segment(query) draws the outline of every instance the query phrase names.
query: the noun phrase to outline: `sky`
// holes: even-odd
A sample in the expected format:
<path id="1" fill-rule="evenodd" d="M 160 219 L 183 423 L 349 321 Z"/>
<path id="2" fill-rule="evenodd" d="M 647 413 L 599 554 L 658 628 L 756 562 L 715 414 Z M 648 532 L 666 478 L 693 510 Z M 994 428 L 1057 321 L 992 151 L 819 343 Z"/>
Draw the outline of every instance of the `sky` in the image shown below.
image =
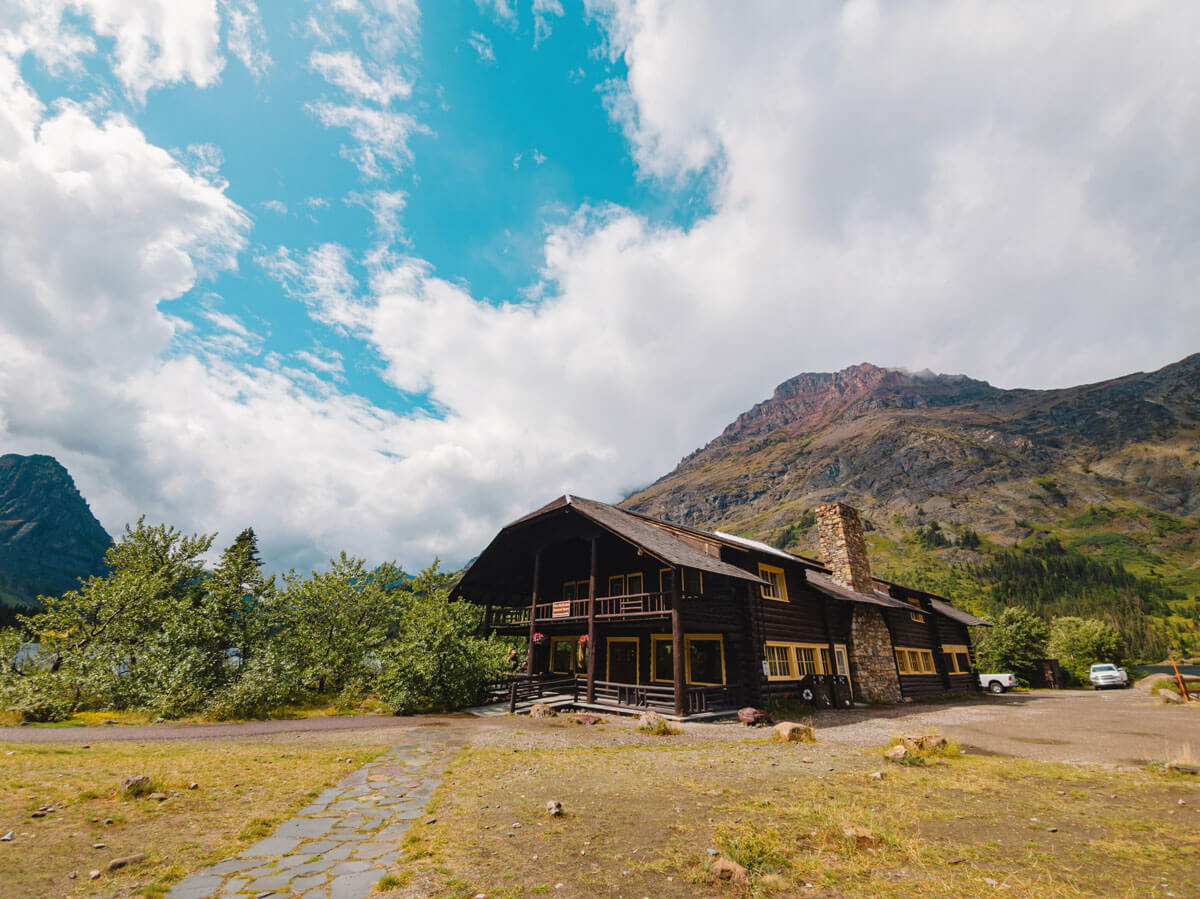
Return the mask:
<path id="1" fill-rule="evenodd" d="M 453 568 L 475 555 L 503 524 L 566 491 L 612 502 L 656 479 L 791 375 L 863 363 L 966 374 L 1006 387 L 1067 386 L 1160 367 L 1200 349 L 1200 66 L 1195 51 L 1200 5 L 1182 2 L 729 2 L 692 0 L 10 0 L 0 8 L 0 452 L 49 453 L 64 463 L 110 534 L 142 515 L 227 542 L 253 525 L 269 567 L 310 570 L 341 550 L 415 570 L 437 557 Z"/>

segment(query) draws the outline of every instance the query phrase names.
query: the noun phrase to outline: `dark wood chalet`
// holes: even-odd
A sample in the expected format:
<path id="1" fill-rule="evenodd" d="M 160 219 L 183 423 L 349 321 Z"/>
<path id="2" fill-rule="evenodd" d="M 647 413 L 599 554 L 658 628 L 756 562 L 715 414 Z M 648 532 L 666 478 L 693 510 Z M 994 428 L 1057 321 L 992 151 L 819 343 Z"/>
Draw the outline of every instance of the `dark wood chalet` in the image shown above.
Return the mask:
<path id="1" fill-rule="evenodd" d="M 454 591 L 458 597 L 485 607 L 488 631 L 528 637 L 526 668 L 506 687 L 512 699 L 551 694 L 574 705 L 635 711 L 651 708 L 680 717 L 717 714 L 777 697 L 803 698 L 819 707 L 850 706 L 854 700 L 894 702 L 907 697 L 976 689 L 969 626 L 985 623 L 932 595 L 871 577 L 858 513 L 841 502 L 818 508 L 818 528 L 827 564 L 719 531 L 710 533 L 652 518 L 568 494 L 505 527 L 467 570 Z"/>

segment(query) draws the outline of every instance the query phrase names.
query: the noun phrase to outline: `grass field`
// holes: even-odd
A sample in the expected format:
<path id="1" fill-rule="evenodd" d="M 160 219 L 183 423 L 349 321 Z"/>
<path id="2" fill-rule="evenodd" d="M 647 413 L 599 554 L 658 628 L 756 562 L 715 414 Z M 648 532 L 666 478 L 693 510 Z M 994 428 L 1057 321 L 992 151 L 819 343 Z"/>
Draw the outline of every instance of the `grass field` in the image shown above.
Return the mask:
<path id="1" fill-rule="evenodd" d="M 489 899 L 544 894 L 603 896 L 790 895 L 974 896 L 1197 895 L 1200 885 L 1200 790 L 1195 777 L 1151 771 L 1066 765 L 969 754 L 912 768 L 882 761 L 882 747 L 868 751 L 754 741 L 697 747 L 649 737 L 639 748 L 467 749 L 457 758 L 434 800 L 435 822 L 418 824 L 406 839 L 406 859 L 393 874 L 391 897 L 488 895 Z M 716 882 L 711 873 L 712 849 L 745 865 L 753 876 L 749 888 Z M 563 802 L 563 817 L 551 819 L 543 808 L 549 799 Z"/>
<path id="2" fill-rule="evenodd" d="M 0 744 L 0 835 L 13 830 L 13 840 L 0 843 L 0 895 L 15 897 L 94 895 L 160 895 L 187 873 L 236 851 L 268 833 L 324 787 L 344 777 L 384 749 L 377 738 L 339 735 L 337 740 L 306 741 L 302 746 L 287 742 L 97 743 L 90 745 Z M 166 801 L 126 798 L 121 789 L 125 776 L 147 774 L 156 788 L 169 795 Z M 89 870 L 104 870 L 111 859 L 145 852 L 147 861 L 89 880 Z M 44 806 L 55 810 L 40 817 L 30 817 Z"/>

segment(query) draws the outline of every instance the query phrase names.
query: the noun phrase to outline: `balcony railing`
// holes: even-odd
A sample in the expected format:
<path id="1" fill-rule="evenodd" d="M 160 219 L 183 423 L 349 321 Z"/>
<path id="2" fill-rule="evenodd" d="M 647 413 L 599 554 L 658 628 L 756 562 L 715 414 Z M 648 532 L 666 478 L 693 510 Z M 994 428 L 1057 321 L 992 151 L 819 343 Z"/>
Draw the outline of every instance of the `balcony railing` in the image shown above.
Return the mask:
<path id="1" fill-rule="evenodd" d="M 664 616 L 669 614 L 672 607 L 670 593 L 658 592 L 605 597 L 597 597 L 595 601 L 595 613 L 597 620 L 607 621 Z M 580 599 L 538 603 L 536 609 L 536 621 L 565 621 L 587 619 L 589 599 Z M 530 625 L 530 605 L 513 607 L 496 607 L 491 609 L 488 623 L 490 627 Z M 685 594 L 684 599 L 699 598 Z"/>

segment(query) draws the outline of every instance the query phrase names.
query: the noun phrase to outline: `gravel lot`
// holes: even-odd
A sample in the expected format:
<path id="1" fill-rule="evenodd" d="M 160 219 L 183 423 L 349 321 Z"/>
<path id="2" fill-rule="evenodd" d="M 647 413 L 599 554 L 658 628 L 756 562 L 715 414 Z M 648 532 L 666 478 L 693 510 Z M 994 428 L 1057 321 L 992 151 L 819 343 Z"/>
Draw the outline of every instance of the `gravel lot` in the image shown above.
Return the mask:
<path id="1" fill-rule="evenodd" d="M 1013 693 L 960 700 L 817 713 L 813 721 L 823 742 L 850 747 L 879 746 L 898 733 L 938 731 L 978 751 L 1043 760 L 1139 765 L 1191 752 L 1191 758 L 1200 759 L 1200 702 L 1187 707 L 1161 705 L 1141 688 L 1100 692 L 1083 690 Z M 122 741 L 276 739 L 289 742 L 316 740 L 349 732 L 378 733 L 387 740 L 457 744 L 529 746 L 630 744 L 645 739 L 632 728 L 636 719 L 607 715 L 599 727 L 576 726 L 568 716 L 536 722 L 526 717 L 419 716 L 404 718 L 369 715 L 253 722 L 181 725 L 116 726 L 80 728 L 19 727 L 0 728 L 0 741 L 83 743 L 116 740 Z M 741 740 L 747 737 L 747 729 L 731 721 L 685 724 L 679 741 Z"/>

